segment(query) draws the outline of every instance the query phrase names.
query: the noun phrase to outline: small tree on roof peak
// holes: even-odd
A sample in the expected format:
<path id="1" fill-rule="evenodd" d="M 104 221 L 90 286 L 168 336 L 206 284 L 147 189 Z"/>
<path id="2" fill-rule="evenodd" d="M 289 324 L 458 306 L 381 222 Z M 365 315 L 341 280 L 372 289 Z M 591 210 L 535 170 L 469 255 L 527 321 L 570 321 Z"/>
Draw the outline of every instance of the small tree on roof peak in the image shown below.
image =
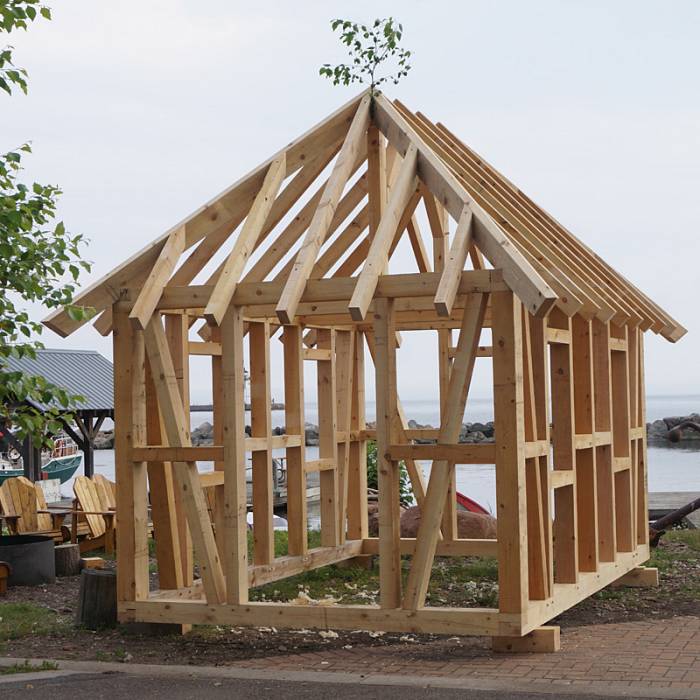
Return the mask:
<path id="1" fill-rule="evenodd" d="M 330 22 L 333 31 L 339 30 L 341 42 L 349 48 L 350 63 L 337 65 L 325 64 L 319 69 L 319 74 L 332 80 L 334 85 L 342 84 L 346 86 L 356 82 L 369 83 L 371 93 L 375 94 L 377 88 L 382 84 L 390 81 L 396 84 L 407 74 L 411 67 L 408 61 L 412 52 L 399 46 L 403 33 L 402 25 L 390 17 L 385 19 L 376 19 L 369 25 L 355 23 L 349 20 L 335 19 Z M 380 76 L 377 72 L 381 64 L 391 60 L 395 71 Z"/>

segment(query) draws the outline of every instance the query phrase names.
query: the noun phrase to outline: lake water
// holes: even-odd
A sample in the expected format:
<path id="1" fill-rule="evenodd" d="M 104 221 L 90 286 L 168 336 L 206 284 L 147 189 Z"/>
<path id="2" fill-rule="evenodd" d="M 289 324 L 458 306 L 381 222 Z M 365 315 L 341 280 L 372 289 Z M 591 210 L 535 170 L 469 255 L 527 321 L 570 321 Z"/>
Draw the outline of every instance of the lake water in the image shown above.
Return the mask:
<path id="1" fill-rule="evenodd" d="M 700 440 L 683 443 L 672 447 L 648 447 L 650 492 L 667 491 L 700 491 Z M 457 486 L 459 491 L 481 503 L 488 510 L 495 511 L 495 469 L 493 465 L 458 465 L 457 470 Z M 647 398 L 647 421 L 651 421 L 669 416 L 687 415 L 694 412 L 700 412 L 700 395 L 682 396 L 651 396 Z M 433 401 L 404 401 L 403 405 L 407 416 L 422 424 L 439 425 L 438 408 Z M 493 419 L 492 401 L 474 399 L 469 402 L 465 415 L 465 422 L 483 422 Z M 114 454 L 112 450 L 95 451 L 95 470 L 114 480 Z M 212 419 L 211 414 L 197 413 L 192 415 L 192 428 Z M 306 418 L 308 422 L 317 423 L 316 406 L 310 405 L 306 407 Z M 284 425 L 284 412 L 273 412 L 273 426 Z M 60 488 L 65 496 L 72 496 L 72 479 Z M 367 420 L 374 420 L 374 403 L 367 402 Z M 316 459 L 318 455 L 317 448 L 307 447 L 307 459 Z M 204 462 L 199 464 L 202 471 L 213 470 L 213 464 Z M 427 477 L 430 468 L 428 463 L 423 463 L 423 470 Z M 284 457 L 284 450 L 278 450 L 277 454 Z"/>

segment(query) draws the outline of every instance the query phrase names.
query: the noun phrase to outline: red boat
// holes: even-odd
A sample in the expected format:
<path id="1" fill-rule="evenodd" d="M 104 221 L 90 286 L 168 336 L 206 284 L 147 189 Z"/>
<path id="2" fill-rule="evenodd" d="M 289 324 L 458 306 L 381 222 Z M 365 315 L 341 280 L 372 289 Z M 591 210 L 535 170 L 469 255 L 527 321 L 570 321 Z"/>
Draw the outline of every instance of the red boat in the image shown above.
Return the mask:
<path id="1" fill-rule="evenodd" d="M 471 512 L 489 515 L 488 511 L 475 501 L 459 492 L 456 493 L 456 498 L 459 509 L 460 508 Z"/>

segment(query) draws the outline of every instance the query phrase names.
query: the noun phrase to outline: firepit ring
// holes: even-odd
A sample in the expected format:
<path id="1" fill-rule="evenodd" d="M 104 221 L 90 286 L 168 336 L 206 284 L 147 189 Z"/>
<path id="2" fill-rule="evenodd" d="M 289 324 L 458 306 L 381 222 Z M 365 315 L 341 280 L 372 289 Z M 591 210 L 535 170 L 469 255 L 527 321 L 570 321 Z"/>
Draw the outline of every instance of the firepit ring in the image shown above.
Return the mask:
<path id="1" fill-rule="evenodd" d="M 8 579 L 8 586 L 31 586 L 55 582 L 55 559 L 53 538 L 39 535 L 1 535 L 0 540 L 0 561 L 8 562 L 11 566 L 11 574 Z"/>

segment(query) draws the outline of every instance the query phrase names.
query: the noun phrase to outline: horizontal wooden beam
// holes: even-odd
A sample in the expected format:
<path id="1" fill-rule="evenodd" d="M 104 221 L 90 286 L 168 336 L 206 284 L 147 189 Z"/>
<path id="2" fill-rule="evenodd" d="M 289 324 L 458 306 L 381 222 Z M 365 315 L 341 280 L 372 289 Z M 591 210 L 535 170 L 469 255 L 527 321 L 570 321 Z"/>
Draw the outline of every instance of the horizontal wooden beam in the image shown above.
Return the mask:
<path id="1" fill-rule="evenodd" d="M 440 281 L 440 273 L 408 273 L 410 274 L 381 275 L 373 298 L 431 297 L 430 306 Z M 358 278 L 353 277 L 308 280 L 300 302 L 350 301 Z M 192 285 L 180 287 L 166 287 L 157 306 L 158 310 L 204 308 L 213 290 L 213 285 Z M 281 281 L 241 282 L 237 287 L 231 303 L 240 306 L 276 304 L 285 283 Z M 507 291 L 507 287 L 499 270 L 469 270 L 462 273 L 458 293 L 462 295 L 479 292 Z M 140 289 L 127 289 L 122 299 L 127 302 L 136 298 Z"/>
<path id="2" fill-rule="evenodd" d="M 137 462 L 183 462 L 206 461 L 216 461 L 223 460 L 223 446 L 213 446 L 193 446 L 181 447 L 159 446 L 141 446 L 132 448 L 131 453 L 130 461 Z"/>
<path id="3" fill-rule="evenodd" d="M 320 348 L 304 348 L 303 353 L 303 359 L 309 361 L 327 361 L 331 360 L 331 353 L 330 349 Z"/>
<path id="4" fill-rule="evenodd" d="M 363 540 L 349 540 L 339 546 L 323 547 L 311 549 L 304 555 L 278 557 L 270 565 L 258 565 L 250 566 L 248 572 L 249 586 L 253 587 L 262 585 L 318 568 L 338 563 L 357 556 L 363 553 Z"/>
<path id="5" fill-rule="evenodd" d="M 572 485 L 574 482 L 575 474 L 573 470 L 553 470 L 550 474 L 550 480 L 551 488 L 556 489 Z"/>
<path id="6" fill-rule="evenodd" d="M 258 602 L 235 606 L 207 604 L 203 601 L 161 598 L 147 601 L 123 602 L 118 603 L 118 617 L 121 622 L 137 622 L 196 624 L 210 624 L 215 620 L 217 624 L 235 626 L 273 626 L 279 628 L 359 629 L 377 631 L 467 635 L 517 635 L 521 633 L 521 616 L 501 613 L 495 608 L 447 608 L 425 607 L 416 611 L 400 609 L 384 609 L 371 605 L 302 606 L 291 604 Z"/>
<path id="7" fill-rule="evenodd" d="M 304 463 L 304 471 L 307 473 L 317 472 L 331 470 L 336 468 L 336 461 L 331 458 L 322 458 L 324 459 L 310 460 Z"/>
<path id="8" fill-rule="evenodd" d="M 571 336 L 570 331 L 563 329 L 549 327 L 546 331 L 546 339 L 549 344 L 571 344 Z"/>
<path id="9" fill-rule="evenodd" d="M 617 338 L 611 336 L 609 339 L 609 346 L 611 351 L 627 352 L 627 340 L 623 338 Z"/>
<path id="10" fill-rule="evenodd" d="M 298 447 L 302 445 L 302 436 L 293 434 L 285 434 L 283 435 L 274 435 L 267 437 L 249 437 L 245 439 L 245 450 L 251 452 L 268 450 L 269 449 L 280 449 L 288 447 Z"/>
<path id="11" fill-rule="evenodd" d="M 628 572 L 649 559 L 649 545 L 639 545 L 635 551 L 627 553 L 618 552 L 614 562 L 599 562 L 597 571 L 593 572 L 579 571 L 577 583 L 555 583 L 552 597 L 544 601 L 530 600 L 521 634 L 526 633 L 559 615 L 574 605 L 622 577 Z"/>
<path id="12" fill-rule="evenodd" d="M 492 346 L 478 346 L 476 354 L 477 357 L 492 357 L 493 351 Z M 453 359 L 456 355 L 456 348 L 452 347 L 448 349 L 448 356 Z"/>
<path id="13" fill-rule="evenodd" d="M 215 342 L 207 342 L 189 341 L 188 350 L 190 355 L 207 356 L 221 356 L 222 351 L 221 348 L 221 343 Z"/>
<path id="14" fill-rule="evenodd" d="M 490 557 L 497 558 L 498 552 L 497 539 L 457 539 L 455 540 L 442 540 L 438 542 L 436 549 L 436 556 L 455 557 L 469 556 Z M 414 554 L 416 545 L 416 538 L 400 538 L 400 544 L 401 556 L 410 556 Z M 379 538 L 369 538 L 364 540 L 363 554 L 378 555 Z"/>
<path id="15" fill-rule="evenodd" d="M 472 443 L 448 444 L 433 443 L 435 444 L 414 444 L 390 445 L 386 457 L 392 461 L 411 459 L 416 460 L 424 460 L 445 461 L 458 464 L 495 464 L 496 447 L 495 443 L 470 444 Z"/>
<path id="16" fill-rule="evenodd" d="M 577 450 L 584 449 L 588 449 L 595 446 L 602 446 L 611 444 L 612 434 L 609 432 L 596 432 L 593 434 L 575 434 L 575 447 Z"/>

